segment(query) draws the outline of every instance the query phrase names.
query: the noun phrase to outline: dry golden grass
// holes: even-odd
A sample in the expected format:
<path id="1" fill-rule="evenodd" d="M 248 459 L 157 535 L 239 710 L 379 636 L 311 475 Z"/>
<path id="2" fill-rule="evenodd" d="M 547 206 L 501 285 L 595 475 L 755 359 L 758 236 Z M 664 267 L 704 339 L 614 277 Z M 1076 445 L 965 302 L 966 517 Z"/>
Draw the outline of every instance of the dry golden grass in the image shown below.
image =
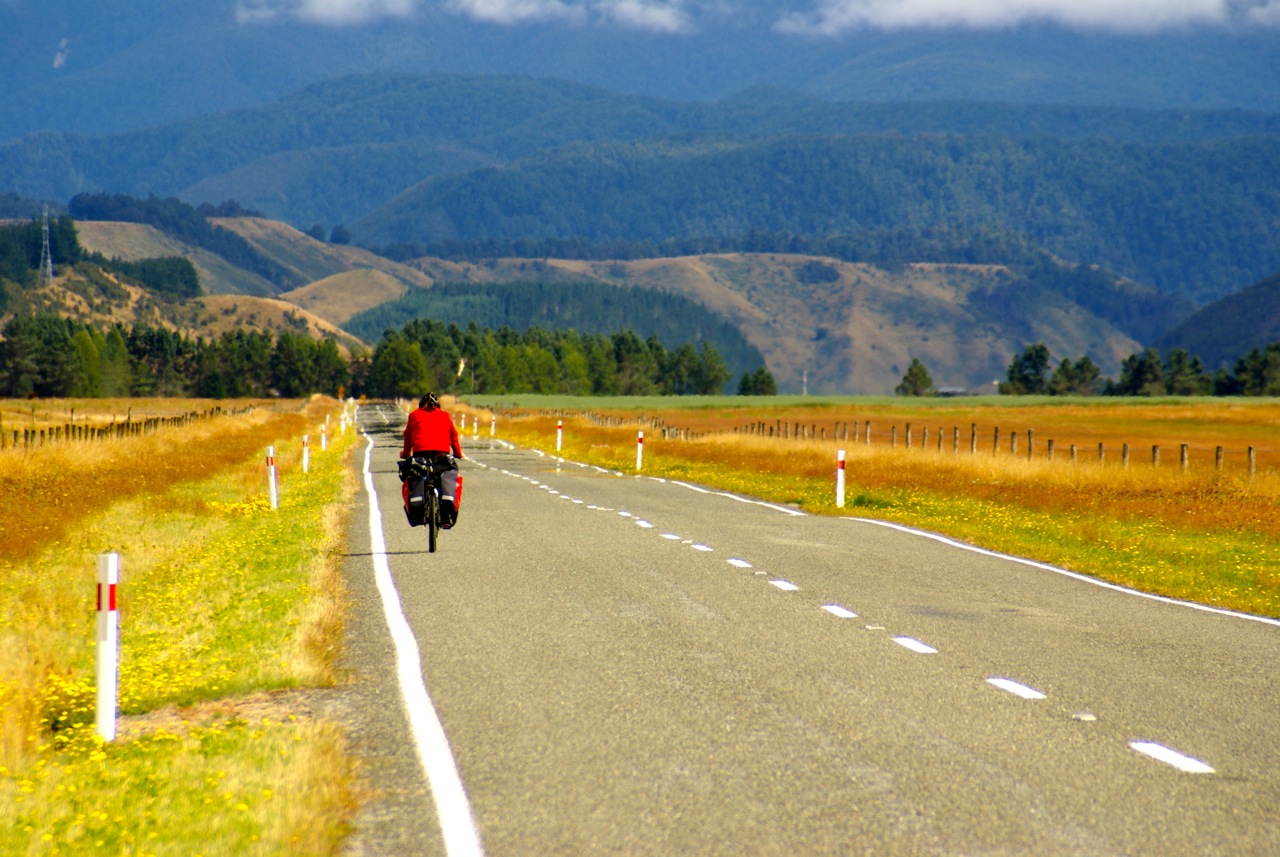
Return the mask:
<path id="1" fill-rule="evenodd" d="M 297 404 L 259 402 L 251 413 L 217 417 L 180 428 L 165 428 L 153 434 L 101 441 L 65 442 L 27 450 L 9 448 L 0 454 L 0 558 L 18 559 L 69 533 L 79 521 L 118 502 L 140 495 L 159 495 L 176 483 L 207 478 L 283 439 L 298 435 L 310 421 Z M 92 424 L 107 424 L 112 416 L 125 416 L 129 411 L 111 403 L 82 400 L 74 404 L 52 403 L 39 414 L 51 425 L 75 409 L 77 420 L 87 419 Z M 186 413 L 181 403 L 150 399 L 133 404 L 133 418 Z M 211 403 L 192 401 L 190 410 L 206 410 Z"/>

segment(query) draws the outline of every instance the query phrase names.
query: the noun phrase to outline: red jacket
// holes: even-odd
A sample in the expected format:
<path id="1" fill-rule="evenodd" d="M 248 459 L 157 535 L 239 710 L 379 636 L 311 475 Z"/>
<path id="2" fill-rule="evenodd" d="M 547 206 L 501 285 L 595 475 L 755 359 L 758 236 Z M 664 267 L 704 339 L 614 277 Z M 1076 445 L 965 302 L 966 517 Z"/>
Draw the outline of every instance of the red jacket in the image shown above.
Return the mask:
<path id="1" fill-rule="evenodd" d="M 448 413 L 439 408 L 429 411 L 423 408 L 418 408 L 409 415 L 404 434 L 404 444 L 401 454 L 402 459 L 418 452 L 441 452 L 451 451 L 456 457 L 462 457 L 458 434 L 452 419 Z"/>

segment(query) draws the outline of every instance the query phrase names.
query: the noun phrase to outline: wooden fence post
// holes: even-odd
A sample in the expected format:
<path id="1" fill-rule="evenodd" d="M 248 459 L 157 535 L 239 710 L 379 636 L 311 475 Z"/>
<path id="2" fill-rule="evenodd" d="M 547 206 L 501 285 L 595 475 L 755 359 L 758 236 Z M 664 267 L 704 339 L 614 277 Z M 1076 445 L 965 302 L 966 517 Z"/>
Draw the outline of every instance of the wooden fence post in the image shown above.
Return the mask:
<path id="1" fill-rule="evenodd" d="M 1224 461 L 1224 447 L 1218 445 L 1215 449 L 1215 471 L 1219 472 L 1222 470 Z"/>
<path id="2" fill-rule="evenodd" d="M 1029 460 L 1033 457 L 1034 451 L 1034 429 L 1027 429 L 1027 456 Z"/>
<path id="3" fill-rule="evenodd" d="M 1049 461 L 1054 460 L 1055 442 L 1051 437 L 1047 442 L 1046 452 L 1046 456 Z"/>
<path id="4" fill-rule="evenodd" d="M 1152 445 L 1152 464 L 1153 468 L 1159 467 L 1160 459 L 1160 447 L 1157 445 Z"/>
<path id="5" fill-rule="evenodd" d="M 1247 451 L 1248 461 L 1248 475 L 1251 482 L 1255 476 L 1256 464 L 1255 447 L 1250 446 Z"/>
<path id="6" fill-rule="evenodd" d="M 1180 469 L 1185 473 L 1188 469 L 1188 444 L 1182 443 L 1180 446 Z"/>
<path id="7" fill-rule="evenodd" d="M 1099 441 L 1098 448 L 1098 458 L 1099 464 L 1105 464 L 1105 448 L 1103 443 Z"/>
<path id="8" fill-rule="evenodd" d="M 1122 446 L 1122 467 L 1127 468 L 1129 465 L 1129 445 L 1125 442 Z"/>

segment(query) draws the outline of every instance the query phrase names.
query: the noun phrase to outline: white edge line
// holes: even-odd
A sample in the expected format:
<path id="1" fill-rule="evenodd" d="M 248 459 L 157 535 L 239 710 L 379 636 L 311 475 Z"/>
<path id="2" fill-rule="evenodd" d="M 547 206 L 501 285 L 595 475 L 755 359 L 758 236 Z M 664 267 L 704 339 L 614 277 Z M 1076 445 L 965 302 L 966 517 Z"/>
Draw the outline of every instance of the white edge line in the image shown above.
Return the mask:
<path id="1" fill-rule="evenodd" d="M 385 618 L 395 646 L 398 676 L 407 716 L 423 770 L 428 780 L 449 857 L 484 854 L 468 801 L 444 730 L 424 684 L 418 644 L 401 608 L 401 602 L 390 572 L 381 515 L 370 466 L 373 438 L 368 436 L 364 462 L 364 482 L 370 504 L 369 520 L 372 556 L 376 583 L 383 602 Z"/>
<path id="2" fill-rule="evenodd" d="M 1163 762 L 1188 773 L 1215 773 L 1214 769 L 1208 765 L 1196 759 L 1184 755 L 1162 745 L 1152 742 L 1130 741 L 1129 746 L 1136 751 L 1152 758 Z"/>
<path id="3" fill-rule="evenodd" d="M 935 654 L 938 650 L 914 638 L 903 636 L 893 638 L 894 642 L 914 652 L 922 654 Z"/>
<path id="4" fill-rule="evenodd" d="M 756 505 L 793 516 L 806 516 L 805 512 L 773 504 L 728 493 L 711 490 L 680 481 L 673 480 L 669 483 L 705 494 L 724 497 L 746 504 Z"/>
<path id="5" fill-rule="evenodd" d="M 882 526 L 931 539 L 950 546 L 1048 571 L 1111 590 L 1151 600 L 1230 617 L 1244 619 L 1280 627 L 1280 620 L 1226 609 L 1144 592 L 1047 564 L 974 546 L 937 534 L 886 521 L 864 518 L 851 517 L 846 520 Z"/>
<path id="6" fill-rule="evenodd" d="M 998 688 L 1027 700 L 1038 700 L 1047 698 L 1045 694 L 1035 689 L 1009 679 L 996 677 L 987 678 L 987 682 Z"/>

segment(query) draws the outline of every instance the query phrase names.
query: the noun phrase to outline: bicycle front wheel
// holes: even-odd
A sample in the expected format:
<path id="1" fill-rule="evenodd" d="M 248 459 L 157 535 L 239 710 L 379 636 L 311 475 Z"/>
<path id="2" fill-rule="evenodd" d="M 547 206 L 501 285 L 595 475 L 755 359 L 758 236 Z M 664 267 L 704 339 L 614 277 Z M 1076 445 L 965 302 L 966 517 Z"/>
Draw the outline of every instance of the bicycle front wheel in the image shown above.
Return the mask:
<path id="1" fill-rule="evenodd" d="M 425 514 L 429 545 L 429 552 L 436 553 L 438 536 L 440 527 L 439 506 L 439 490 L 432 486 L 426 492 L 425 500 L 426 504 Z"/>

